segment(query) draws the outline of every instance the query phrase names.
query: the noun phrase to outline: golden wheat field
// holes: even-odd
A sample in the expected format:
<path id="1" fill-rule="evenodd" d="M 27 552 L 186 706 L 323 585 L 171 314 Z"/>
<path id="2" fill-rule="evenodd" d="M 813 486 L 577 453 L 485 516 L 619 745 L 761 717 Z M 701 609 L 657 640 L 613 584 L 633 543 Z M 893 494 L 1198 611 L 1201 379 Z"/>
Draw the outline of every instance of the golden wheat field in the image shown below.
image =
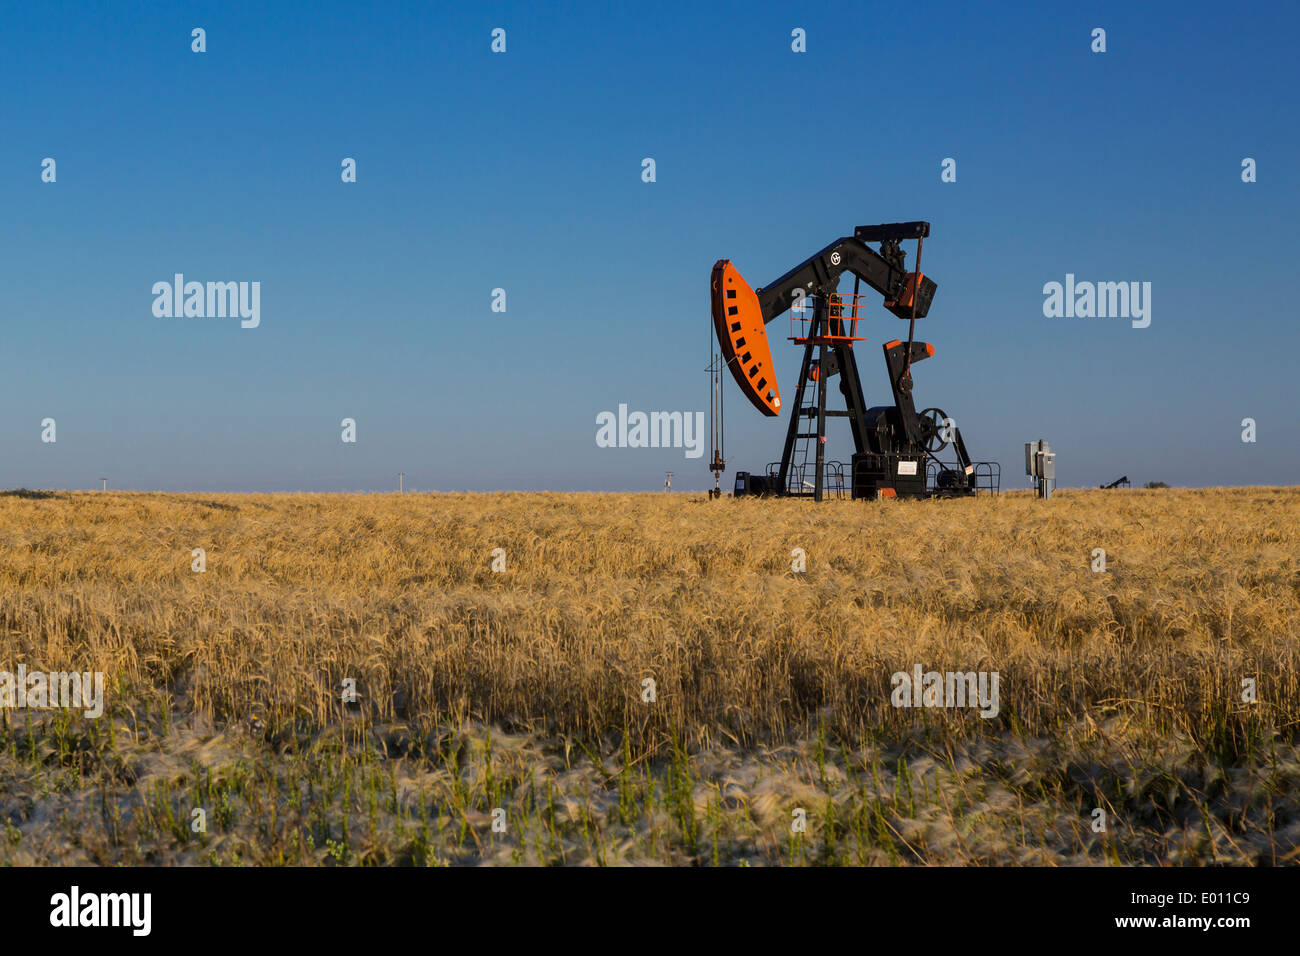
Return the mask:
<path id="1" fill-rule="evenodd" d="M 0 494 L 0 670 L 103 672 L 105 714 L 96 720 L 68 708 L 0 707 L 0 863 L 391 864 L 1297 864 L 1300 849 L 1300 489 L 1064 491 L 1046 503 L 1024 494 L 930 503 L 708 499 L 692 494 L 548 494 L 265 495 L 15 492 Z M 968 707 L 895 707 L 893 674 L 921 670 L 996 673 L 999 699 L 994 717 Z"/>

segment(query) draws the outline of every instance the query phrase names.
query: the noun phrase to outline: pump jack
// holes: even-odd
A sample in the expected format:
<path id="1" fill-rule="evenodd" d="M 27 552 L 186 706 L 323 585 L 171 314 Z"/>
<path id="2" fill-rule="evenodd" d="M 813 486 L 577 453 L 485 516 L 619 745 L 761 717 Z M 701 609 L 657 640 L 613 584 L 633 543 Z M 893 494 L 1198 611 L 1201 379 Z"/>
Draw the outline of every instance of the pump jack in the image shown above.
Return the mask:
<path id="1" fill-rule="evenodd" d="M 919 271 L 921 245 L 931 228 L 927 221 L 858 226 L 853 235 L 839 238 L 765 287 L 752 289 L 729 259 L 719 259 L 711 277 L 712 318 L 722 363 L 727 365 L 742 393 L 763 414 L 774 418 L 783 410 L 765 327 L 784 312 L 791 311 L 791 340 L 805 349 L 781 460 L 769 466 L 766 476 L 737 471 L 735 495 L 811 496 L 820 502 L 827 490 L 843 493 L 842 464 L 825 460 L 826 418 L 847 417 L 854 439 L 850 490 L 853 498 L 953 496 L 998 490 L 1000 470 L 996 462 L 972 462 L 960 431 L 940 408 L 915 411 L 911 366 L 934 355 L 932 344 L 914 341 L 915 321 L 927 315 L 938 285 Z M 889 313 L 909 321 L 909 340 L 893 339 L 882 346 L 894 404 L 867 408 L 853 348 L 865 294 L 858 295 L 861 282 L 880 294 Z M 828 381 L 838 375 L 844 410 L 826 408 Z M 907 272 L 900 241 L 917 240 L 917 271 Z M 836 291 L 844 271 L 856 276 L 852 298 Z M 813 481 L 807 481 L 807 442 L 816 441 Z M 939 462 L 937 454 L 951 444 L 956 464 Z M 715 452 L 710 468 L 720 471 L 721 456 Z M 816 390 L 815 404 L 808 404 L 810 385 Z M 809 301 L 813 304 L 810 327 L 805 314 Z M 880 243 L 879 253 L 867 243 Z"/>

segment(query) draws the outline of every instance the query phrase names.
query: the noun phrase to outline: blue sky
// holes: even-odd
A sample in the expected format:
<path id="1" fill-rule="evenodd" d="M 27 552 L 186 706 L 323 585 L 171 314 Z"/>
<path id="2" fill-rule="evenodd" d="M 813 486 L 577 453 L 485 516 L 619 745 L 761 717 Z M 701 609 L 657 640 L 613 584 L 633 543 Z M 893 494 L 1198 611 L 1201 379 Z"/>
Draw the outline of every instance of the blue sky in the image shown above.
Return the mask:
<path id="1" fill-rule="evenodd" d="M 1119 476 L 1189 485 L 1294 483 L 1300 466 L 1296 373 L 1297 71 L 1293 43 L 1300 17 L 1294 4 L 897 4 L 721 3 L 703 5 L 323 4 L 106 4 L 6 7 L 0 17 L 0 257 L 0 487 L 121 488 L 176 490 L 389 490 L 400 470 L 414 489 L 654 490 L 672 469 L 676 489 L 711 486 L 705 463 L 676 449 L 603 449 L 594 442 L 601 410 L 707 410 L 708 274 L 716 258 L 729 257 L 756 287 L 861 223 L 929 219 L 923 266 L 940 290 L 918 333 L 937 353 L 915 371 L 918 405 L 942 407 L 957 420 L 975 457 L 1002 460 L 1005 487 L 1022 487 L 1023 442 L 1051 440 L 1062 486 L 1094 485 Z M 1070 273 L 1082 280 L 1152 282 L 1152 321 L 1044 318 L 1042 285 Z M 154 317 L 152 284 L 180 272 L 197 281 L 260 281 L 262 321 Z M 728 469 L 759 469 L 779 456 L 786 420 L 759 417 L 728 384 Z M 881 308 L 866 325 L 859 361 L 869 401 L 889 402 L 879 344 L 907 329 Z M 798 354 L 781 319 L 769 326 L 783 391 L 792 397 Z M 830 456 L 849 458 L 848 434 L 831 432 Z M 342 158 L 357 159 L 358 182 L 340 182 Z M 1257 419 L 1258 442 L 1240 441 L 1242 418 Z M 191 53 L 191 28 L 206 29 L 207 53 Z M 957 159 L 957 182 L 939 181 L 943 158 Z M 342 418 L 357 420 L 357 443 L 340 441 Z M 1258 182 L 1241 182 L 1242 158 L 1257 160 Z M 1106 29 L 1107 52 L 1090 52 L 1092 28 Z M 490 52 L 494 27 L 507 30 L 507 53 Z M 57 160 L 57 183 L 41 183 L 43 158 Z M 57 420 L 57 443 L 41 442 L 42 419 Z M 491 290 L 506 289 L 507 312 L 491 312 Z M 655 158 L 657 182 L 641 182 L 642 158 Z M 807 31 L 807 53 L 791 52 L 793 28 Z"/>

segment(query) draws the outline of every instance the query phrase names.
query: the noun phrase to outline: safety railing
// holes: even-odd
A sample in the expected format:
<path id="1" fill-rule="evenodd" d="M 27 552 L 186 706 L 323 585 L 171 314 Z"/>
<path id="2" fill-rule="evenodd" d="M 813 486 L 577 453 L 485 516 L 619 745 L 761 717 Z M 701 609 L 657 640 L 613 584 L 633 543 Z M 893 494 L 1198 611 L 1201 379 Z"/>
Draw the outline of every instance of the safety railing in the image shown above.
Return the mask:
<path id="1" fill-rule="evenodd" d="M 827 297 L 826 327 L 815 336 L 811 334 L 816 302 L 815 297 L 807 296 L 790 309 L 791 330 L 789 340 L 801 345 L 811 342 L 820 345 L 849 345 L 864 338 L 857 335 L 857 325 L 862 311 L 867 305 L 867 294 L 835 293 Z"/>
<path id="2" fill-rule="evenodd" d="M 796 497 L 803 496 L 812 497 L 815 493 L 816 462 L 811 462 L 791 464 L 786 477 L 786 485 L 784 489 L 780 488 L 780 463 L 768 463 L 767 474 L 770 489 L 779 489 L 779 493 Z M 845 464 L 839 461 L 823 461 L 823 497 L 846 498 L 850 493 L 851 489 L 845 475 Z"/>
<path id="3" fill-rule="evenodd" d="M 1000 493 L 1000 462 L 972 462 L 972 473 L 968 477 L 958 463 L 930 460 L 927 464 L 927 491 L 933 495 L 962 494 L 970 492 L 996 494 Z"/>

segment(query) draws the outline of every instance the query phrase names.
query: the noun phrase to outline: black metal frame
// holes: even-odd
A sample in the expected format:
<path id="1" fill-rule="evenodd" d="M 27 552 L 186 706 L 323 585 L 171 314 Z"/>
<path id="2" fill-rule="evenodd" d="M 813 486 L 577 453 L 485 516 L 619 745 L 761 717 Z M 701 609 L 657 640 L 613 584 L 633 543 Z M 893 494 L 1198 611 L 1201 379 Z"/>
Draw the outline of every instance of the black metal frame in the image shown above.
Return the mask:
<path id="1" fill-rule="evenodd" d="M 904 239 L 923 238 L 929 235 L 929 222 L 909 222 L 857 227 L 853 236 L 839 238 L 768 285 L 755 290 L 766 323 L 798 304 L 803 295 L 834 292 L 843 273 L 847 270 L 883 296 L 891 313 L 903 319 L 911 319 L 913 315 L 910 304 L 901 304 L 908 274 L 904 264 L 905 254 L 897 244 Z M 915 311 L 916 319 L 927 315 L 938 285 L 926 276 L 920 284 Z M 869 247 L 866 242 L 881 242 L 879 253 Z"/>

